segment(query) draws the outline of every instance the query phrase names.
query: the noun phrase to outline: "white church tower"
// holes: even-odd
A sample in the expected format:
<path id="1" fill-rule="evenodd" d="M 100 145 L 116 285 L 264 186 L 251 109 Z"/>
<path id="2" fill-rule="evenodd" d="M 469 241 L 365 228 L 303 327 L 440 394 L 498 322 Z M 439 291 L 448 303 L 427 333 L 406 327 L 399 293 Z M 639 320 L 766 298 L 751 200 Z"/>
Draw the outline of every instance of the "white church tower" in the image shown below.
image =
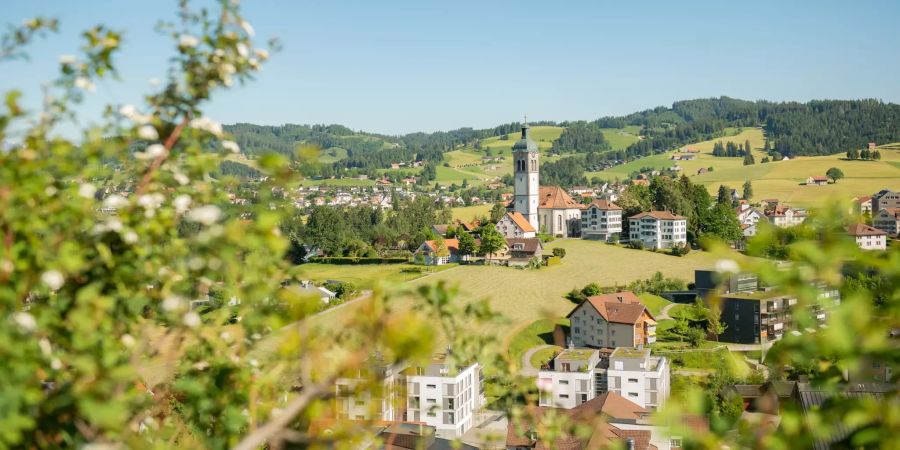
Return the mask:
<path id="1" fill-rule="evenodd" d="M 540 230 L 538 215 L 539 181 L 539 167 L 538 163 L 539 151 L 537 144 L 530 139 L 530 130 L 526 121 L 521 130 L 521 139 L 514 144 L 512 148 L 514 163 L 514 190 L 515 194 L 513 210 L 522 214 L 536 230 Z"/>

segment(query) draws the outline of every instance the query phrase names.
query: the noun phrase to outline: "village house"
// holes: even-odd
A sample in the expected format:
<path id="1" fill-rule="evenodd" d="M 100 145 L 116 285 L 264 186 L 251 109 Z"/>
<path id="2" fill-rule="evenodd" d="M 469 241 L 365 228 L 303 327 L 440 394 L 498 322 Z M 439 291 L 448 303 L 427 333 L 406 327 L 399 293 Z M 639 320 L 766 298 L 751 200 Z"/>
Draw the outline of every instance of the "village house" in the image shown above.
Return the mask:
<path id="1" fill-rule="evenodd" d="M 539 371 L 537 383 L 540 391 L 539 406 L 571 409 L 609 392 L 623 397 L 643 408 L 655 410 L 663 406 L 670 394 L 670 368 L 666 357 L 651 356 L 650 349 L 634 349 L 627 346 L 610 351 L 585 348 L 571 348 L 563 350 L 546 366 Z"/>
<path id="2" fill-rule="evenodd" d="M 656 341 L 656 320 L 633 292 L 625 291 L 590 297 L 572 310 L 567 316 L 571 321 L 571 343 L 576 347 L 602 348 L 607 347 L 631 347 L 650 344 Z"/>
<path id="3" fill-rule="evenodd" d="M 900 237 L 900 208 L 881 208 L 873 218 L 873 223 L 874 227 L 885 232 L 892 237 Z"/>
<path id="4" fill-rule="evenodd" d="M 700 175 L 708 173 L 710 171 L 706 168 L 704 167 L 697 169 L 697 175 Z"/>
<path id="5" fill-rule="evenodd" d="M 828 183 L 828 178 L 825 176 L 812 176 L 808 177 L 805 183 L 807 185 L 827 185 Z"/>
<path id="6" fill-rule="evenodd" d="M 447 233 L 449 228 L 449 224 L 436 224 L 432 225 L 431 230 L 436 236 L 447 237 Z"/>
<path id="7" fill-rule="evenodd" d="M 514 238 L 532 238 L 536 237 L 536 230 L 520 212 L 516 211 L 514 212 L 508 212 L 500 219 L 496 225 L 496 229 L 507 239 Z"/>
<path id="8" fill-rule="evenodd" d="M 871 214 L 873 211 L 873 207 L 872 196 L 861 196 L 854 199 L 854 212 L 858 214 L 863 214 L 867 213 Z"/>
<path id="9" fill-rule="evenodd" d="M 529 264 L 533 258 L 541 259 L 543 252 L 543 247 L 540 238 L 507 238 L 507 250 L 508 257 L 507 264 L 511 266 L 523 266 Z"/>
<path id="10" fill-rule="evenodd" d="M 431 240 L 423 242 L 415 252 L 415 255 L 421 255 L 425 265 L 442 265 L 459 261 L 459 244 L 457 239 L 443 239 L 443 246 L 439 245 L 439 240 Z"/>
<path id="11" fill-rule="evenodd" d="M 864 250 L 886 250 L 886 239 L 887 233 L 882 230 L 860 223 L 856 223 L 847 227 L 847 234 L 854 239 L 859 247 Z"/>
<path id="12" fill-rule="evenodd" d="M 575 195 L 589 194 L 593 194 L 595 192 L 592 188 L 584 186 L 573 186 L 573 187 L 569 189 L 569 193 Z"/>
<path id="13" fill-rule="evenodd" d="M 547 407 L 529 407 L 529 413 L 518 419 L 511 419 L 507 425 L 506 450 L 535 450 L 554 449 L 575 450 L 607 448 L 628 448 L 628 450 L 669 450 L 680 447 L 680 439 L 677 447 L 672 447 L 673 440 L 668 437 L 664 429 L 653 425 L 649 419 L 651 412 L 614 393 L 608 393 L 597 397 L 572 409 L 566 409 Z M 584 425 L 583 429 L 589 430 L 586 435 L 580 434 L 563 433 L 545 446 L 537 432 L 538 426 L 531 424 L 547 414 L 566 415 L 571 422 Z"/>
<path id="14" fill-rule="evenodd" d="M 678 216 L 666 211 L 651 211 L 642 213 L 629 217 L 629 242 L 637 241 L 642 243 L 645 248 L 658 249 L 670 248 L 676 245 L 686 245 L 687 218 L 682 216 Z"/>
<path id="15" fill-rule="evenodd" d="M 735 210 L 738 220 L 741 225 L 745 237 L 750 236 L 755 236 L 758 222 L 765 218 L 764 214 L 757 209 L 750 206 L 742 202 Z"/>
<path id="16" fill-rule="evenodd" d="M 805 210 L 797 209 L 791 207 L 787 205 L 780 204 L 776 204 L 773 208 L 765 210 L 765 214 L 768 220 L 775 226 L 783 228 L 791 227 L 802 223 L 807 217 Z"/>
<path id="17" fill-rule="evenodd" d="M 608 242 L 614 238 L 618 239 L 618 235 L 622 232 L 622 208 L 606 200 L 598 199 L 600 200 L 594 200 L 581 211 L 581 235 L 582 239 L 601 240 Z"/>

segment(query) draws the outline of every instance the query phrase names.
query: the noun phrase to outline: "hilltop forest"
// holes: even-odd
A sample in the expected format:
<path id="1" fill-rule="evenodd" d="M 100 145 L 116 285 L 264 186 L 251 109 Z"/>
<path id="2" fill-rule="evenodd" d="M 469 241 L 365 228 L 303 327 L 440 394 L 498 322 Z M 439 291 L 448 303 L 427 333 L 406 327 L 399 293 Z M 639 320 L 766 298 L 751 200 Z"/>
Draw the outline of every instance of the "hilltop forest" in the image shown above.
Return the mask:
<path id="1" fill-rule="evenodd" d="M 900 105 L 870 99 L 858 100 L 817 100 L 804 103 L 790 102 L 750 101 L 722 97 L 675 102 L 671 107 L 659 107 L 623 116 L 605 117 L 592 121 L 554 122 L 548 121 L 531 123 L 567 127 L 552 146 L 551 153 L 572 155 L 559 160 L 558 168 L 550 165 L 548 175 L 576 182 L 580 175 L 565 175 L 570 171 L 603 160 L 630 160 L 667 151 L 691 143 L 723 136 L 727 128 L 762 126 L 771 145 L 771 150 L 785 156 L 836 154 L 863 147 L 869 142 L 892 142 L 900 140 Z M 517 132 L 522 124 L 514 122 L 487 129 L 462 128 L 445 132 L 415 133 L 399 136 L 391 136 L 352 130 L 342 125 L 294 125 L 264 126 L 243 123 L 227 126 L 244 153 L 251 157 L 268 152 L 282 153 L 292 159 L 303 158 L 299 146 L 316 147 L 331 158 L 312 159 L 302 166 L 309 176 L 332 176 L 350 169 L 374 174 L 377 169 L 390 168 L 392 163 L 421 161 L 440 162 L 445 152 L 466 146 L 480 147 L 480 140 Z M 639 125 L 642 139 L 621 150 L 612 150 L 601 130 Z"/>

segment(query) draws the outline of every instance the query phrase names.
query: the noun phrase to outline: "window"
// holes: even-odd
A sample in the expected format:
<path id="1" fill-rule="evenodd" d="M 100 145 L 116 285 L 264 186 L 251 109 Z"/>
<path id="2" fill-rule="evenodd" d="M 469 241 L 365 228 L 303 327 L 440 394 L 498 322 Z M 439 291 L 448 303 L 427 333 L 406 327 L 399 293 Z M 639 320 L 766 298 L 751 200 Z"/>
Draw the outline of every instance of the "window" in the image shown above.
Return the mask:
<path id="1" fill-rule="evenodd" d="M 436 385 L 434 384 L 430 384 L 426 385 L 426 388 L 431 389 L 435 389 L 436 387 Z"/>
<path id="2" fill-rule="evenodd" d="M 427 414 L 428 417 L 436 417 L 436 413 L 432 411 L 429 411 Z"/>
<path id="3" fill-rule="evenodd" d="M 560 394 L 560 398 L 563 398 L 568 399 L 569 397 L 569 395 L 567 394 Z"/>
<path id="4" fill-rule="evenodd" d="M 673 448 L 681 448 L 682 446 L 682 439 L 680 438 L 672 438 L 670 441 L 670 446 Z"/>
<path id="5" fill-rule="evenodd" d="M 638 393 L 632 392 L 628 392 L 628 396 L 631 397 L 638 397 Z"/>
<path id="6" fill-rule="evenodd" d="M 637 383 L 638 381 L 638 379 L 632 378 L 628 378 L 627 382 L 628 381 L 630 383 Z"/>
<path id="7" fill-rule="evenodd" d="M 430 398 L 428 400 L 427 398 L 427 403 L 431 404 L 435 404 L 436 403 L 436 399 Z"/>
<path id="8" fill-rule="evenodd" d="M 563 385 L 568 385 L 569 383 L 569 381 L 567 380 L 560 380 L 560 384 Z"/>
<path id="9" fill-rule="evenodd" d="M 355 400 L 355 405 L 359 406 L 363 406 L 365 405 L 365 401 L 363 400 Z"/>

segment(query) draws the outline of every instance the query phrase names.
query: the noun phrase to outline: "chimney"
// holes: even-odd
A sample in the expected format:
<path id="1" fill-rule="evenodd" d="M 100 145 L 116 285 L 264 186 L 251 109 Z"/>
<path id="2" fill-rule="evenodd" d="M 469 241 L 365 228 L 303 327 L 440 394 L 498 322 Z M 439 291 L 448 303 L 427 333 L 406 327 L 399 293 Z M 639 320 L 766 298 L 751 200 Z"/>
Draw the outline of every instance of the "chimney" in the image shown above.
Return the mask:
<path id="1" fill-rule="evenodd" d="M 617 298 L 620 303 L 624 303 L 624 298 L 620 295 L 618 296 L 617 297 Z"/>
<path id="2" fill-rule="evenodd" d="M 635 442 L 633 438 L 629 437 L 626 441 L 626 446 L 628 450 L 635 450 Z"/>

